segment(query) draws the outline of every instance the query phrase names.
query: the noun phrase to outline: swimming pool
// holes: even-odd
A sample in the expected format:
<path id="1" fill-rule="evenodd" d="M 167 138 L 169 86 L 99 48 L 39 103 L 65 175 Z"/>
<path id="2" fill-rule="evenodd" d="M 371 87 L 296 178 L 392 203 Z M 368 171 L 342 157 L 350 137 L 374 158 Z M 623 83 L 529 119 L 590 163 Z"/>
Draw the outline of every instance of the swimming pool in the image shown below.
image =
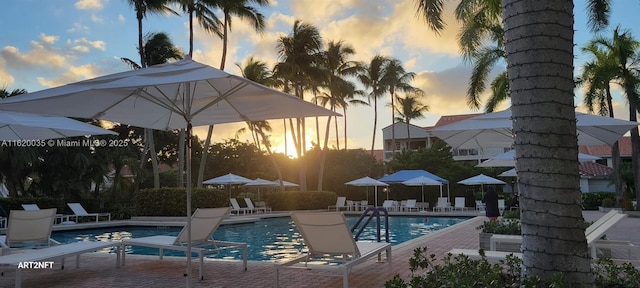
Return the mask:
<path id="1" fill-rule="evenodd" d="M 220 226 L 214 234 L 214 239 L 223 241 L 244 242 L 248 243 L 248 259 L 260 261 L 276 261 L 306 251 L 302 238 L 289 216 L 277 218 L 263 219 L 254 223 Z M 106 241 L 110 240 L 119 241 L 127 239 L 158 235 L 177 236 L 181 229 L 177 227 L 125 226 L 95 229 L 60 231 L 52 233 L 52 238 L 62 243 L 68 243 L 82 241 Z M 393 246 L 453 225 L 468 219 L 461 217 L 430 217 L 394 216 L 389 218 L 389 238 Z M 226 250 L 206 257 L 221 259 L 241 259 L 242 255 L 241 250 Z M 129 246 L 125 249 L 127 254 L 158 255 L 158 249 L 135 246 Z M 376 229 L 375 221 L 371 221 L 361 236 L 359 240 L 375 240 Z M 165 250 L 163 255 L 172 256 L 184 256 L 184 252 Z M 351 227 L 355 224 L 358 218 L 348 216 L 347 219 Z M 104 253 L 115 253 L 110 250 L 105 250 Z M 381 231 L 383 240 L 385 231 Z"/>

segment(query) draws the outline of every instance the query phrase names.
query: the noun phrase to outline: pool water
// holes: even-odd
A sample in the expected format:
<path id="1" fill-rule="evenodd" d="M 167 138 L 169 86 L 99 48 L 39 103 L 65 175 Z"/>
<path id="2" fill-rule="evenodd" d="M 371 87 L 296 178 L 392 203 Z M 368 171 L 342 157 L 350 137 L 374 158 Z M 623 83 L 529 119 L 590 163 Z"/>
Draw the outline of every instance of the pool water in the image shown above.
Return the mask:
<path id="1" fill-rule="evenodd" d="M 306 251 L 302 237 L 289 217 L 263 219 L 254 223 L 231 225 L 222 225 L 216 231 L 213 238 L 221 241 L 244 242 L 248 244 L 248 259 L 260 261 L 275 261 L 295 255 Z M 124 226 L 106 228 L 64 231 L 52 232 L 52 238 L 62 243 L 68 243 L 82 241 L 119 241 L 127 239 L 159 235 L 177 236 L 182 228 L 176 227 Z M 429 217 L 395 216 L 389 218 L 389 236 L 391 245 L 396 245 L 453 225 L 468 219 L 460 217 Z M 238 249 L 229 249 L 206 257 L 222 259 L 242 259 L 242 252 Z M 129 254 L 152 255 L 158 255 L 159 249 L 137 246 L 128 246 L 125 252 Z M 365 241 L 369 240 L 376 241 L 376 229 L 375 220 L 372 220 L 361 235 L 359 240 Z M 184 256 L 184 252 L 178 251 L 165 250 L 163 255 L 172 256 Z M 357 222 L 358 217 L 346 217 L 351 227 Z M 384 241 L 385 234 L 384 225 L 382 225 L 381 236 Z M 114 253 L 114 251 L 108 249 L 101 252 Z"/>

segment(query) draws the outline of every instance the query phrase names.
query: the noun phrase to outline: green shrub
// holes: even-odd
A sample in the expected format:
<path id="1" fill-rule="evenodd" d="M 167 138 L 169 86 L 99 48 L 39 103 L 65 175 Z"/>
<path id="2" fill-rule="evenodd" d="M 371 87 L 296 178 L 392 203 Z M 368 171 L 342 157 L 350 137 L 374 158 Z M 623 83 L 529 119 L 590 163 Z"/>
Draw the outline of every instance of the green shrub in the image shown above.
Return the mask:
<path id="1" fill-rule="evenodd" d="M 481 225 L 476 228 L 480 230 L 485 233 L 501 234 L 514 235 L 521 235 L 521 225 L 519 219 L 503 219 L 498 221 L 486 221 Z"/>
<path id="2" fill-rule="evenodd" d="M 584 211 L 585 210 L 598 210 L 598 206 L 602 206 L 602 203 L 605 198 L 615 198 L 615 197 L 614 193 L 610 192 L 592 192 L 588 193 L 583 193 L 581 194 L 583 206 Z"/>
<path id="3" fill-rule="evenodd" d="M 516 209 L 512 210 L 508 210 L 504 211 L 503 216 L 503 218 L 510 219 L 520 219 L 520 209 Z"/>
<path id="4" fill-rule="evenodd" d="M 521 279 L 521 259 L 510 255 L 498 264 L 490 264 L 481 249 L 482 260 L 474 260 L 464 255 L 455 256 L 448 254 L 443 259 L 444 265 L 435 265 L 436 258 L 433 254 L 426 256 L 427 247 L 415 249 L 413 257 L 409 261 L 411 274 L 408 282 L 396 274 L 393 279 L 385 282 L 385 288 L 397 288 L 420 287 L 426 288 L 455 287 L 552 287 L 571 287 L 563 278 L 560 273 L 549 282 L 545 282 L 536 277 Z M 630 264 L 617 265 L 609 259 L 601 258 L 593 264 L 593 270 L 595 274 L 596 287 L 640 287 L 640 271 L 636 269 Z"/>
<path id="5" fill-rule="evenodd" d="M 613 206 L 615 202 L 612 198 L 604 198 L 602 201 L 602 206 L 605 207 L 613 207 Z"/>

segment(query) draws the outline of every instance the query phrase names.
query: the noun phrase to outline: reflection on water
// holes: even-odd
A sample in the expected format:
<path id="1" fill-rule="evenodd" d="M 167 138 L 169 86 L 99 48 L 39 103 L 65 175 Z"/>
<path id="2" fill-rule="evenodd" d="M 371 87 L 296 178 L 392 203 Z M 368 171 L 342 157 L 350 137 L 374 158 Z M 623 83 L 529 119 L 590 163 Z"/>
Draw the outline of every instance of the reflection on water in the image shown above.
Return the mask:
<path id="1" fill-rule="evenodd" d="M 299 256 L 306 251 L 302 238 L 290 218 L 265 219 L 251 224 L 227 225 L 220 226 L 214 234 L 214 239 L 223 241 L 244 242 L 248 243 L 248 260 L 269 261 L 279 261 Z M 53 232 L 51 237 L 62 243 L 66 243 L 82 241 L 121 241 L 127 239 L 159 235 L 177 236 L 182 228 L 175 227 L 147 227 L 127 226 L 85 230 Z M 398 217 L 389 217 L 389 236 L 391 244 L 395 245 L 419 237 L 450 226 L 465 220 L 467 218 L 421 217 Z M 232 249 L 208 255 L 207 257 L 222 259 L 242 259 L 242 250 Z M 158 255 L 159 249 L 135 246 L 129 246 L 125 249 L 127 254 Z M 375 221 L 372 221 L 362 233 L 359 240 L 364 241 L 376 241 L 376 230 Z M 165 250 L 163 255 L 170 256 L 184 256 L 184 252 Z M 347 217 L 349 224 L 354 226 L 358 217 Z M 115 253 L 116 249 L 106 248 L 99 252 L 108 253 Z M 384 239 L 386 231 L 383 226 L 380 236 Z"/>

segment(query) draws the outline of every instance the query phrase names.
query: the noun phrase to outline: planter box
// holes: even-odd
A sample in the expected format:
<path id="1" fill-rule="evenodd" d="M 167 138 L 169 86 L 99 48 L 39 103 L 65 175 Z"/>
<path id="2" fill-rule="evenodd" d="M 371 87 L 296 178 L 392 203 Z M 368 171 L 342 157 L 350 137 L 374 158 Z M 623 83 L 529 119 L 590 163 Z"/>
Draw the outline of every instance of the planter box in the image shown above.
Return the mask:
<path id="1" fill-rule="evenodd" d="M 521 252 L 521 246 L 520 244 L 510 243 L 497 243 L 496 248 L 497 251 L 512 252 Z M 480 249 L 485 249 L 483 250 L 489 251 L 490 249 L 490 239 L 493 234 L 494 233 L 490 233 L 480 232 L 479 235 L 479 239 Z"/>

